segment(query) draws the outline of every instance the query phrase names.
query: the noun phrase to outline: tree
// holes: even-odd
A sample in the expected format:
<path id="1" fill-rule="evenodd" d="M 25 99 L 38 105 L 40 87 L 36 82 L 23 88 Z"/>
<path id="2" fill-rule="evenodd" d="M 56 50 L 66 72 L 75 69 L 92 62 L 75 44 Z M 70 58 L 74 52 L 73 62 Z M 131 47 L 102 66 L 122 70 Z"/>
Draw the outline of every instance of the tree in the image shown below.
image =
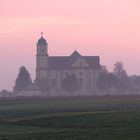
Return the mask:
<path id="1" fill-rule="evenodd" d="M 109 93 L 109 91 L 111 88 L 115 88 L 116 84 L 117 84 L 117 80 L 116 76 L 112 73 L 101 73 L 97 81 L 97 87 L 101 90 L 106 92 Z"/>
<path id="2" fill-rule="evenodd" d="M 14 90 L 16 92 L 20 92 L 27 89 L 28 87 L 32 82 L 31 78 L 29 73 L 25 67 L 26 66 L 21 66 L 19 70 L 19 73 L 16 79 Z"/>
<path id="3" fill-rule="evenodd" d="M 128 87 L 129 83 L 129 79 L 125 69 L 124 68 L 123 63 L 121 62 L 117 62 L 114 66 L 114 70 L 113 68 L 114 73 L 117 77 L 118 81 L 116 87 L 116 91 L 120 94 L 126 91 Z"/>
<path id="4" fill-rule="evenodd" d="M 12 97 L 13 95 L 13 93 L 5 89 L 4 88 L 1 92 L 0 90 L 0 97 Z"/>
<path id="5" fill-rule="evenodd" d="M 136 94 L 140 93 L 140 75 L 131 75 L 133 76 L 129 76 L 129 89 L 131 93 L 132 91 L 132 94 Z"/>
<path id="6" fill-rule="evenodd" d="M 75 75 L 73 73 L 72 75 L 68 75 L 64 78 L 62 82 L 62 86 L 63 90 L 69 92 L 70 94 L 74 94 L 75 91 L 78 91 L 79 87 L 79 84 Z"/>
<path id="7" fill-rule="evenodd" d="M 123 76 L 127 75 L 126 71 L 124 70 L 124 66 L 122 62 L 116 62 L 114 65 L 113 71 L 115 75 L 119 78 L 123 77 Z"/>
<path id="8" fill-rule="evenodd" d="M 100 67 L 101 69 L 101 73 L 108 73 L 108 71 L 106 67 L 107 66 L 102 65 Z"/>

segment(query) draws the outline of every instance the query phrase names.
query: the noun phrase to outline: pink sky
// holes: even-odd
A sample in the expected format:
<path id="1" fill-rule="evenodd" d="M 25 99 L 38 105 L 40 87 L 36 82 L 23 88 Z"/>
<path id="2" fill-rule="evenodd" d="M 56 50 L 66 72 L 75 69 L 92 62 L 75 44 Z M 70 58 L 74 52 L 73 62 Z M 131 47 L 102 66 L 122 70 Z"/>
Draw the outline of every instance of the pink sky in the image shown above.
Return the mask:
<path id="1" fill-rule="evenodd" d="M 0 0 L 0 62 L 1 66 L 0 79 L 0 90 L 5 88 L 11 90 L 14 85 L 15 80 L 20 66 L 25 65 L 28 69 L 31 74 L 33 79 L 35 78 L 35 60 L 36 42 L 40 36 L 40 32 L 43 31 L 44 32 L 44 36 L 47 40 L 49 45 L 49 55 L 69 55 L 73 52 L 75 48 L 83 55 L 99 55 L 101 60 L 101 64 L 106 65 L 109 70 L 112 70 L 113 65 L 117 61 L 121 61 L 125 64 L 128 74 L 140 74 L 140 67 L 139 63 L 140 57 L 140 1 L 138 0 L 10 0 Z"/>

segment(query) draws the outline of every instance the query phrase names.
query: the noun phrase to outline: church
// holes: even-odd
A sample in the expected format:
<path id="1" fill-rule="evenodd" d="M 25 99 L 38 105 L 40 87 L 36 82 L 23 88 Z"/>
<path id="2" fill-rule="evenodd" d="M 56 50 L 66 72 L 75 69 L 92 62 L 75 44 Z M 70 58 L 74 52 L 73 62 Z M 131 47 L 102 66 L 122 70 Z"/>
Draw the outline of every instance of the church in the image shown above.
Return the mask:
<path id="1" fill-rule="evenodd" d="M 38 81 L 38 82 L 44 79 L 47 79 L 49 86 L 49 93 L 47 93 L 51 96 L 59 96 L 68 95 L 68 94 L 62 87 L 62 82 L 65 77 L 69 75 L 75 75 L 76 78 L 79 84 L 79 88 L 78 91 L 76 91 L 75 95 L 93 95 L 96 93 L 97 89 L 96 84 L 98 77 L 100 73 L 100 60 L 99 56 L 85 56 L 81 55 L 76 49 L 71 55 L 67 56 L 50 56 L 48 50 L 48 44 L 46 40 L 43 36 L 43 33 L 41 33 L 41 37 L 38 41 L 37 43 L 36 62 L 36 80 L 34 81 Z"/>

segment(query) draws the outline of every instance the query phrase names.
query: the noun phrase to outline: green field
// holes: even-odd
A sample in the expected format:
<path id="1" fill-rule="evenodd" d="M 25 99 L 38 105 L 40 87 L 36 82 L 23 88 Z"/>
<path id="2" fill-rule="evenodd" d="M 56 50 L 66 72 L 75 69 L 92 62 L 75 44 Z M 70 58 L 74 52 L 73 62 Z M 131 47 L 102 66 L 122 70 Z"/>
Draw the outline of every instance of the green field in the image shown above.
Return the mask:
<path id="1" fill-rule="evenodd" d="M 135 96 L 111 97 L 77 97 L 63 98 L 65 97 L 58 98 L 54 98 L 24 99 L 10 99 L 0 100 L 0 140 L 140 140 L 140 96 Z"/>

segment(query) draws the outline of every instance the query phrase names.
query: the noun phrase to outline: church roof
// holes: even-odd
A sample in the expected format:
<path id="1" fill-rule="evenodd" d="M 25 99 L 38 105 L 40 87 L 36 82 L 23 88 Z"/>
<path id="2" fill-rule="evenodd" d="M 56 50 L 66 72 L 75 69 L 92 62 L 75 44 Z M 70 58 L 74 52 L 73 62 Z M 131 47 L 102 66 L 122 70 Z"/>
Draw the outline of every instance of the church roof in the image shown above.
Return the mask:
<path id="1" fill-rule="evenodd" d="M 37 45 L 47 45 L 47 42 L 43 37 L 42 35 L 41 38 L 38 40 Z"/>
<path id="2" fill-rule="evenodd" d="M 48 65 L 49 69 L 69 69 L 73 67 L 74 66 L 72 66 L 75 61 L 80 57 L 82 57 L 86 62 L 89 66 L 88 69 L 89 67 L 95 69 L 99 69 L 100 67 L 100 61 L 98 56 L 81 56 L 79 52 L 75 51 L 71 54 L 73 55 L 67 56 L 49 56 L 48 59 Z"/>
<path id="3" fill-rule="evenodd" d="M 70 61 L 69 57 L 65 56 L 52 56 L 50 57 L 49 55 L 48 60 L 48 67 L 51 69 L 57 69 L 70 68 Z"/>
<path id="4" fill-rule="evenodd" d="M 80 53 L 75 50 L 71 55 L 70 57 L 76 58 L 80 56 L 81 56 Z"/>

